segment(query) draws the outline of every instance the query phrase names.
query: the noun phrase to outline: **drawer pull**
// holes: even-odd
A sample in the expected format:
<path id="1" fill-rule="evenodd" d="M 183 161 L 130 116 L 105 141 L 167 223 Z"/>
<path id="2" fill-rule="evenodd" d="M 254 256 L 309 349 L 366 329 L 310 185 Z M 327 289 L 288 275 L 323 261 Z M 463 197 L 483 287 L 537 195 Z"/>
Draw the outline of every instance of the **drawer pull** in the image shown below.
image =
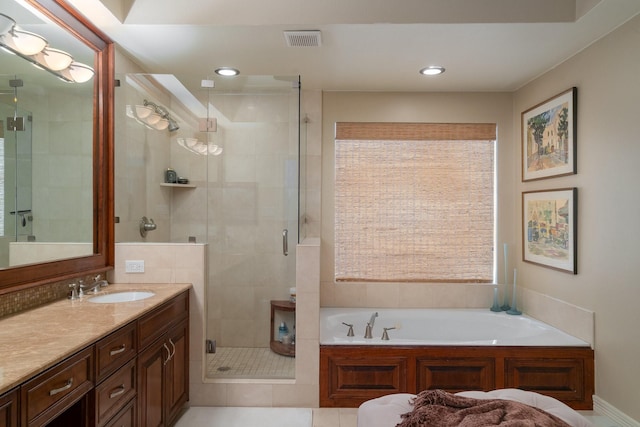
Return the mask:
<path id="1" fill-rule="evenodd" d="M 176 351 L 176 347 L 172 340 L 173 339 L 169 339 L 169 343 L 170 343 L 173 349 L 172 353 L 170 354 L 169 359 L 172 359 L 175 355 Z"/>
<path id="2" fill-rule="evenodd" d="M 110 352 L 110 356 L 113 356 L 124 352 L 126 348 L 126 344 L 122 344 L 119 348 L 113 349 Z"/>
<path id="3" fill-rule="evenodd" d="M 59 393 L 67 390 L 71 388 L 73 384 L 73 378 L 69 378 L 71 379 L 68 379 L 65 385 L 59 388 L 55 389 L 49 391 L 49 396 L 53 396 Z"/>
<path id="4" fill-rule="evenodd" d="M 124 384 L 122 384 L 109 394 L 109 398 L 112 399 L 118 396 L 123 394 L 126 390 L 126 388 Z"/>
<path id="5" fill-rule="evenodd" d="M 167 359 L 163 361 L 163 365 L 166 365 L 169 361 L 171 358 L 171 352 L 166 343 L 164 343 L 163 346 L 167 351 Z"/>

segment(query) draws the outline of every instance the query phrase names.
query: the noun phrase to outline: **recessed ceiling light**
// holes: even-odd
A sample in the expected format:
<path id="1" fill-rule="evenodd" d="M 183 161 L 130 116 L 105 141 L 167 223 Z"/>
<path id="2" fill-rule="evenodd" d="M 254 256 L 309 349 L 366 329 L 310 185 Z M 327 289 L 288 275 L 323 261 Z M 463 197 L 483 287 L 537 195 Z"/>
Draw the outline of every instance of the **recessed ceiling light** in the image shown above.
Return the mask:
<path id="1" fill-rule="evenodd" d="M 229 67 L 222 67 L 215 70 L 215 73 L 219 75 L 228 77 L 232 76 L 236 76 L 240 74 L 239 70 Z"/>
<path id="2" fill-rule="evenodd" d="M 444 73 L 445 69 L 444 67 L 438 66 L 430 66 L 420 70 L 420 74 L 432 76 L 437 75 Z"/>

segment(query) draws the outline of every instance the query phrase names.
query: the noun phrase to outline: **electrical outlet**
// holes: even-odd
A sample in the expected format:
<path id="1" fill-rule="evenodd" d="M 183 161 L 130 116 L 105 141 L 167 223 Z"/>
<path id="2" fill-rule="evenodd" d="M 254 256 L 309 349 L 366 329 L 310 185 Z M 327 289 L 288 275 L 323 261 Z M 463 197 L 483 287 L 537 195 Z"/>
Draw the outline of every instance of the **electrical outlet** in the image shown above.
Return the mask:
<path id="1" fill-rule="evenodd" d="M 144 260 L 126 260 L 125 263 L 125 272 L 128 273 L 144 273 L 145 269 L 144 264 Z"/>

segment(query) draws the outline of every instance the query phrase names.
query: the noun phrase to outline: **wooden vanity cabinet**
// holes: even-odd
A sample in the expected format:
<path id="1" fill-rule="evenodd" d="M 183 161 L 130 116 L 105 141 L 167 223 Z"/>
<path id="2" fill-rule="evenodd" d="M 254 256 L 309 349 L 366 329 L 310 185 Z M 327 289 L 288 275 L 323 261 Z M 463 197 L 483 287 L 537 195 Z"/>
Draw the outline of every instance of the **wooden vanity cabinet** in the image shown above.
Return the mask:
<path id="1" fill-rule="evenodd" d="M 0 427 L 18 427 L 18 402 L 19 398 L 18 389 L 15 389 L 0 396 Z"/>
<path id="2" fill-rule="evenodd" d="M 94 410 L 94 426 L 99 427 L 106 426 L 112 418 L 119 418 L 136 396 L 137 390 L 136 362 L 137 350 L 137 331 L 136 322 L 134 321 L 97 342 L 95 346 L 96 362 L 96 386 L 93 394 Z"/>
<path id="3" fill-rule="evenodd" d="M 169 427 L 175 424 L 188 400 L 189 370 L 189 292 L 185 291 L 160 306 L 83 349 L 0 396 L 0 427 Z"/>
<path id="4" fill-rule="evenodd" d="M 94 386 L 93 346 L 90 346 L 28 381 L 21 386 L 20 396 L 21 412 L 21 427 L 38 427 L 47 425 L 53 420 L 58 418 L 68 420 L 75 425 L 83 425 L 87 424 L 88 404 L 88 394 Z M 74 407 L 70 412 L 65 412 Z"/>
<path id="5" fill-rule="evenodd" d="M 148 427 L 163 427 L 173 425 L 180 414 L 184 405 L 188 399 L 188 294 L 184 293 L 139 320 L 138 325 L 139 342 L 141 350 L 137 358 L 138 412 L 138 425 Z"/>

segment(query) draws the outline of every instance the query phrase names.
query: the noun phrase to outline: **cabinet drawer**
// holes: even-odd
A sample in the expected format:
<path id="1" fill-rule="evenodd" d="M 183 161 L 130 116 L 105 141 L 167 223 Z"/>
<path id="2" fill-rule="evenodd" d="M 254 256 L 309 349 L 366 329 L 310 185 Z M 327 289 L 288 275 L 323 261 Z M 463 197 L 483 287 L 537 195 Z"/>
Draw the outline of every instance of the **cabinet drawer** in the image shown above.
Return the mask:
<path id="1" fill-rule="evenodd" d="M 142 350 L 167 331 L 173 325 L 187 317 L 189 307 L 188 292 L 184 292 L 170 301 L 164 304 L 157 309 L 143 317 L 138 322 L 138 349 Z"/>
<path id="2" fill-rule="evenodd" d="M 18 427 L 18 393 L 17 389 L 14 390 L 6 393 L 0 397 L 0 427 Z"/>
<path id="3" fill-rule="evenodd" d="M 97 342 L 96 347 L 96 383 L 100 383 L 105 378 L 120 367 L 137 354 L 136 326 L 133 322 Z"/>
<path id="4" fill-rule="evenodd" d="M 21 386 L 21 400 L 22 426 L 39 425 L 38 418 L 47 419 L 53 418 L 80 399 L 93 388 L 93 347 L 88 347 L 56 366 L 27 382 Z"/>
<path id="5" fill-rule="evenodd" d="M 136 400 L 134 397 L 130 402 L 126 404 L 124 408 L 109 423 L 104 426 L 106 427 L 136 427 Z"/>
<path id="6" fill-rule="evenodd" d="M 136 377 L 135 360 L 132 360 L 98 386 L 96 388 L 96 425 L 102 425 L 121 409 L 136 394 Z"/>

